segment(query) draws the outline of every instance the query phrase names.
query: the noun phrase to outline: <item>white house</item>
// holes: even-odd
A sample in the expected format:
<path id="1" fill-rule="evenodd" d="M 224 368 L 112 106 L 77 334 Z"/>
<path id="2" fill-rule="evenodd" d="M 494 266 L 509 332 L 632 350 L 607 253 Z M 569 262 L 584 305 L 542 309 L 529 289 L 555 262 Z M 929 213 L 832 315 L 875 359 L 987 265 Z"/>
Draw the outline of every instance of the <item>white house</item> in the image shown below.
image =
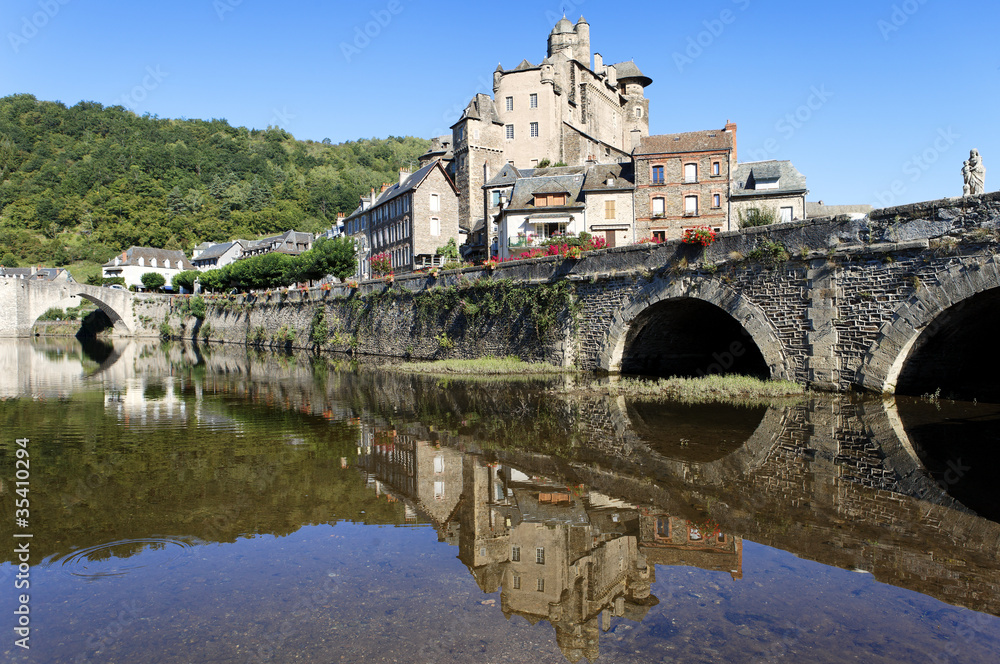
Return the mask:
<path id="1" fill-rule="evenodd" d="M 166 280 L 166 287 L 171 287 L 173 277 L 183 271 L 196 270 L 195 266 L 189 262 L 183 252 L 143 247 L 132 247 L 104 265 L 102 271 L 103 278 L 111 278 L 120 277 L 124 279 L 126 286 L 144 287 L 141 280 L 142 275 L 152 272 L 162 274 Z"/>

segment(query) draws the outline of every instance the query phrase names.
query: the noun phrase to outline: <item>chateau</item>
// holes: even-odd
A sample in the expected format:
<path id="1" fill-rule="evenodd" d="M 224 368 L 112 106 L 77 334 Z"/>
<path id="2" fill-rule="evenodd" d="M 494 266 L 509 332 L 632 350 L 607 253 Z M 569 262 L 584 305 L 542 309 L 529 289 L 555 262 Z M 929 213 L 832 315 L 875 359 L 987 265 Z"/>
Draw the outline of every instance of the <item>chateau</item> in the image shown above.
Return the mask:
<path id="1" fill-rule="evenodd" d="M 601 54 L 592 54 L 590 26 L 583 17 L 575 24 L 563 17 L 548 36 L 547 56 L 538 66 L 525 59 L 513 69 L 497 68 L 494 74 L 494 96 L 479 94 L 471 100 L 460 119 L 452 128 L 452 169 L 460 193 L 459 225 L 474 234 L 486 225 L 483 187 L 509 163 L 519 169 L 536 169 L 547 165 L 578 166 L 599 163 L 629 162 L 634 148 L 649 134 L 649 104 L 644 89 L 653 83 L 632 61 L 606 65 Z M 487 245 L 496 238 L 496 229 L 489 229 Z"/>

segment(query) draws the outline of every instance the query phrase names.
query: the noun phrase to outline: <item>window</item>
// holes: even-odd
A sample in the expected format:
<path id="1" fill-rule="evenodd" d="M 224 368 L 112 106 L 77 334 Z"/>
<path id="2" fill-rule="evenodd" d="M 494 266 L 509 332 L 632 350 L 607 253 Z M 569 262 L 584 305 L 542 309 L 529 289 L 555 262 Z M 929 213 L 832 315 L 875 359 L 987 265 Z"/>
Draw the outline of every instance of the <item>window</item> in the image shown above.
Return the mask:
<path id="1" fill-rule="evenodd" d="M 652 166 L 652 184 L 664 184 L 664 166 Z"/>
<path id="2" fill-rule="evenodd" d="M 531 162 L 532 168 L 538 168 L 539 160 L 537 159 L 532 159 Z"/>
<path id="3" fill-rule="evenodd" d="M 511 552 L 511 560 L 514 562 L 519 562 L 521 559 L 520 550 L 520 546 L 513 546 Z"/>
<path id="4" fill-rule="evenodd" d="M 164 263 L 164 267 L 166 268 L 170 268 L 171 267 L 171 263 L 169 259 L 165 259 Z"/>
<path id="5" fill-rule="evenodd" d="M 712 176 L 721 176 L 721 167 L 720 162 L 712 162 Z"/>
<path id="6" fill-rule="evenodd" d="M 661 216 L 665 214 L 665 199 L 661 197 L 652 199 L 652 212 L 654 216 Z"/>
<path id="7" fill-rule="evenodd" d="M 539 122 L 531 122 L 530 125 L 530 137 L 535 138 L 539 136 Z"/>
<path id="8" fill-rule="evenodd" d="M 669 518 L 656 518 L 656 537 L 662 539 L 669 539 L 671 535 L 670 523 Z"/>
<path id="9" fill-rule="evenodd" d="M 531 95 L 530 93 L 530 108 L 538 108 L 538 96 L 536 93 L 532 93 Z"/>
<path id="10" fill-rule="evenodd" d="M 516 590 L 521 589 L 521 576 L 514 574 L 512 577 L 512 588 Z"/>
<path id="11" fill-rule="evenodd" d="M 491 207 L 498 207 L 500 204 L 500 197 L 501 191 L 491 191 Z"/>
<path id="12" fill-rule="evenodd" d="M 685 215 L 698 215 L 698 196 L 685 196 Z"/>
<path id="13" fill-rule="evenodd" d="M 712 199 L 712 208 L 721 208 L 721 194 L 713 194 Z"/>
<path id="14" fill-rule="evenodd" d="M 544 579 L 538 579 L 537 582 L 536 587 L 538 592 L 544 592 L 545 588 L 545 583 Z"/>
<path id="15" fill-rule="evenodd" d="M 444 457 L 439 455 L 434 458 L 434 472 L 437 474 L 443 474 L 445 471 L 445 462 Z"/>
<path id="16" fill-rule="evenodd" d="M 698 181 L 697 170 L 698 172 L 697 164 L 685 164 L 684 169 L 684 179 L 685 183 L 694 183 Z"/>
<path id="17" fill-rule="evenodd" d="M 635 117 L 641 119 L 643 116 L 643 110 L 640 106 L 635 109 Z"/>
<path id="18" fill-rule="evenodd" d="M 430 231 L 432 236 L 441 236 L 441 224 L 439 218 L 431 218 L 430 223 Z"/>
<path id="19" fill-rule="evenodd" d="M 514 140 L 515 135 L 514 132 L 514 125 L 506 125 L 506 140 Z"/>
<path id="20" fill-rule="evenodd" d="M 794 212 L 793 207 L 782 207 L 780 210 L 780 214 L 781 222 L 789 222 L 793 220 Z"/>
<path id="21" fill-rule="evenodd" d="M 430 212 L 436 212 L 440 211 L 440 198 L 438 194 L 430 194 Z"/>
<path id="22" fill-rule="evenodd" d="M 510 112 L 514 110 L 514 99 L 512 96 L 508 96 L 507 98 L 506 96 L 506 109 L 509 113 Z"/>
<path id="23" fill-rule="evenodd" d="M 145 266 L 145 261 L 143 257 L 139 257 L 137 261 L 138 266 L 142 267 Z"/>
<path id="24" fill-rule="evenodd" d="M 666 242 L 666 231 L 653 231 L 652 235 L 654 240 L 661 242 Z"/>
<path id="25" fill-rule="evenodd" d="M 689 541 L 695 542 L 700 541 L 704 538 L 703 537 L 699 529 L 695 527 L 689 527 Z"/>
<path id="26" fill-rule="evenodd" d="M 445 481 L 434 481 L 434 496 L 436 500 L 444 499 L 445 495 Z"/>
<path id="27" fill-rule="evenodd" d="M 536 563 L 543 565 L 545 564 L 545 551 L 544 547 L 537 547 L 536 550 Z"/>
<path id="28" fill-rule="evenodd" d="M 464 127 L 458 127 L 456 130 L 456 142 L 460 142 L 464 139 L 465 133 Z"/>
<path id="29" fill-rule="evenodd" d="M 605 202 L 605 220 L 612 220 L 616 219 L 616 200 L 609 200 Z"/>

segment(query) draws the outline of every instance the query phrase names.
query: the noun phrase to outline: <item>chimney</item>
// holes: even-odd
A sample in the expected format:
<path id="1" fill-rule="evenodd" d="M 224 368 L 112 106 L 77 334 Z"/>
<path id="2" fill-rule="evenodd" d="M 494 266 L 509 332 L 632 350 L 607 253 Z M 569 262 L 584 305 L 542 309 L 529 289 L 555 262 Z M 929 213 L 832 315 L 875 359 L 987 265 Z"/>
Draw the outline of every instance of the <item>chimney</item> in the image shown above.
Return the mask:
<path id="1" fill-rule="evenodd" d="M 738 163 L 737 154 L 737 139 L 736 137 L 737 127 L 736 123 L 733 123 L 727 119 L 727 123 L 725 127 L 725 132 L 732 133 L 733 153 L 733 164 Z"/>
<path id="2" fill-rule="evenodd" d="M 399 170 L 399 185 L 402 186 L 406 181 L 410 177 L 411 173 L 408 168 L 402 167 Z"/>
<path id="3" fill-rule="evenodd" d="M 390 185 L 387 183 L 383 183 L 381 188 L 381 192 L 379 193 L 384 193 L 389 187 Z"/>
<path id="4" fill-rule="evenodd" d="M 618 88 L 618 78 L 617 69 L 612 65 L 608 65 L 606 69 L 608 80 L 608 85 L 613 88 Z"/>
<path id="5" fill-rule="evenodd" d="M 599 53 L 594 53 L 594 73 L 600 76 L 605 73 L 605 69 L 603 61 L 603 56 Z"/>

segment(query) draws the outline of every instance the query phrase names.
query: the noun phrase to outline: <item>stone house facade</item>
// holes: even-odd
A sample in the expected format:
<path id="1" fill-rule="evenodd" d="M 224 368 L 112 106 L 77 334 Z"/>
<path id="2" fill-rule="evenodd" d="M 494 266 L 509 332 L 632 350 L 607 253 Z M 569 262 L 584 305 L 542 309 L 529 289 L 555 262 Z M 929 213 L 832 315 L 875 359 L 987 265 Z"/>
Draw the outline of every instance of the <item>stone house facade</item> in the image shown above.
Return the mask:
<path id="1" fill-rule="evenodd" d="M 734 228 L 739 227 L 743 219 L 751 208 L 773 211 L 776 222 L 786 222 L 806 219 L 808 215 L 806 203 L 807 189 L 805 176 L 796 169 L 790 161 L 765 161 L 738 164 L 734 172 L 731 196 L 731 214 Z"/>
<path id="2" fill-rule="evenodd" d="M 655 237 L 664 240 L 679 239 L 687 228 L 706 226 L 718 231 L 732 230 L 729 205 L 731 176 L 737 160 L 736 125 L 728 122 L 724 129 L 654 136 L 643 139 L 634 153 L 636 186 L 635 199 L 636 233 L 639 239 Z"/>
<path id="3" fill-rule="evenodd" d="M 239 258 L 245 258 L 272 253 L 282 253 L 292 256 L 297 256 L 309 251 L 315 238 L 313 234 L 289 230 L 282 234 L 248 242 Z"/>
<path id="4" fill-rule="evenodd" d="M 524 59 L 514 70 L 498 67 L 494 74 L 494 95 L 478 94 L 470 103 L 460 119 L 453 127 L 452 143 L 457 186 L 461 194 L 459 209 L 461 227 L 472 231 L 487 221 L 480 213 L 483 208 L 484 185 L 508 163 L 522 170 L 543 167 L 546 163 L 582 166 L 588 163 L 612 163 L 631 160 L 631 152 L 648 133 L 649 100 L 645 96 L 645 88 L 653 83 L 633 62 L 605 65 L 601 54 L 591 54 L 590 25 L 582 18 L 574 25 L 564 17 L 549 34 L 547 56 L 538 66 Z M 488 231 L 487 246 L 496 239 Z"/>
<path id="5" fill-rule="evenodd" d="M 126 286 L 140 288 L 144 287 L 141 280 L 142 275 L 152 272 L 162 274 L 166 280 L 165 287 L 172 288 L 172 280 L 175 275 L 183 271 L 194 270 L 194 265 L 190 263 L 183 252 L 144 247 L 133 247 L 129 249 L 102 266 L 102 274 L 104 279 L 120 277 L 124 279 Z"/>
<path id="6" fill-rule="evenodd" d="M 509 164 L 485 188 L 485 214 L 489 224 L 496 220 L 498 231 L 497 255 L 502 258 L 515 258 L 561 235 L 579 235 L 583 232 L 605 239 L 608 247 L 623 246 L 634 242 L 634 211 L 633 206 L 634 168 L 628 163 L 520 170 Z"/>
<path id="7" fill-rule="evenodd" d="M 445 171 L 442 161 L 437 159 L 412 174 L 405 170 L 400 170 L 399 183 L 383 186 L 379 192 L 372 190 L 371 195 L 362 199 L 360 207 L 344 219 L 345 233 L 356 240 L 359 247 L 359 276 L 365 277 L 371 274 L 365 262 L 373 256 L 386 254 L 394 272 L 405 272 L 442 263 L 437 250 L 453 239 L 459 244 L 462 240 L 459 225 L 459 195 L 454 183 Z"/>
<path id="8" fill-rule="evenodd" d="M 239 260 L 250 243 L 245 240 L 236 240 L 228 243 L 212 244 L 206 243 L 200 246 L 193 252 L 191 262 L 197 270 L 206 271 L 223 267 Z"/>

